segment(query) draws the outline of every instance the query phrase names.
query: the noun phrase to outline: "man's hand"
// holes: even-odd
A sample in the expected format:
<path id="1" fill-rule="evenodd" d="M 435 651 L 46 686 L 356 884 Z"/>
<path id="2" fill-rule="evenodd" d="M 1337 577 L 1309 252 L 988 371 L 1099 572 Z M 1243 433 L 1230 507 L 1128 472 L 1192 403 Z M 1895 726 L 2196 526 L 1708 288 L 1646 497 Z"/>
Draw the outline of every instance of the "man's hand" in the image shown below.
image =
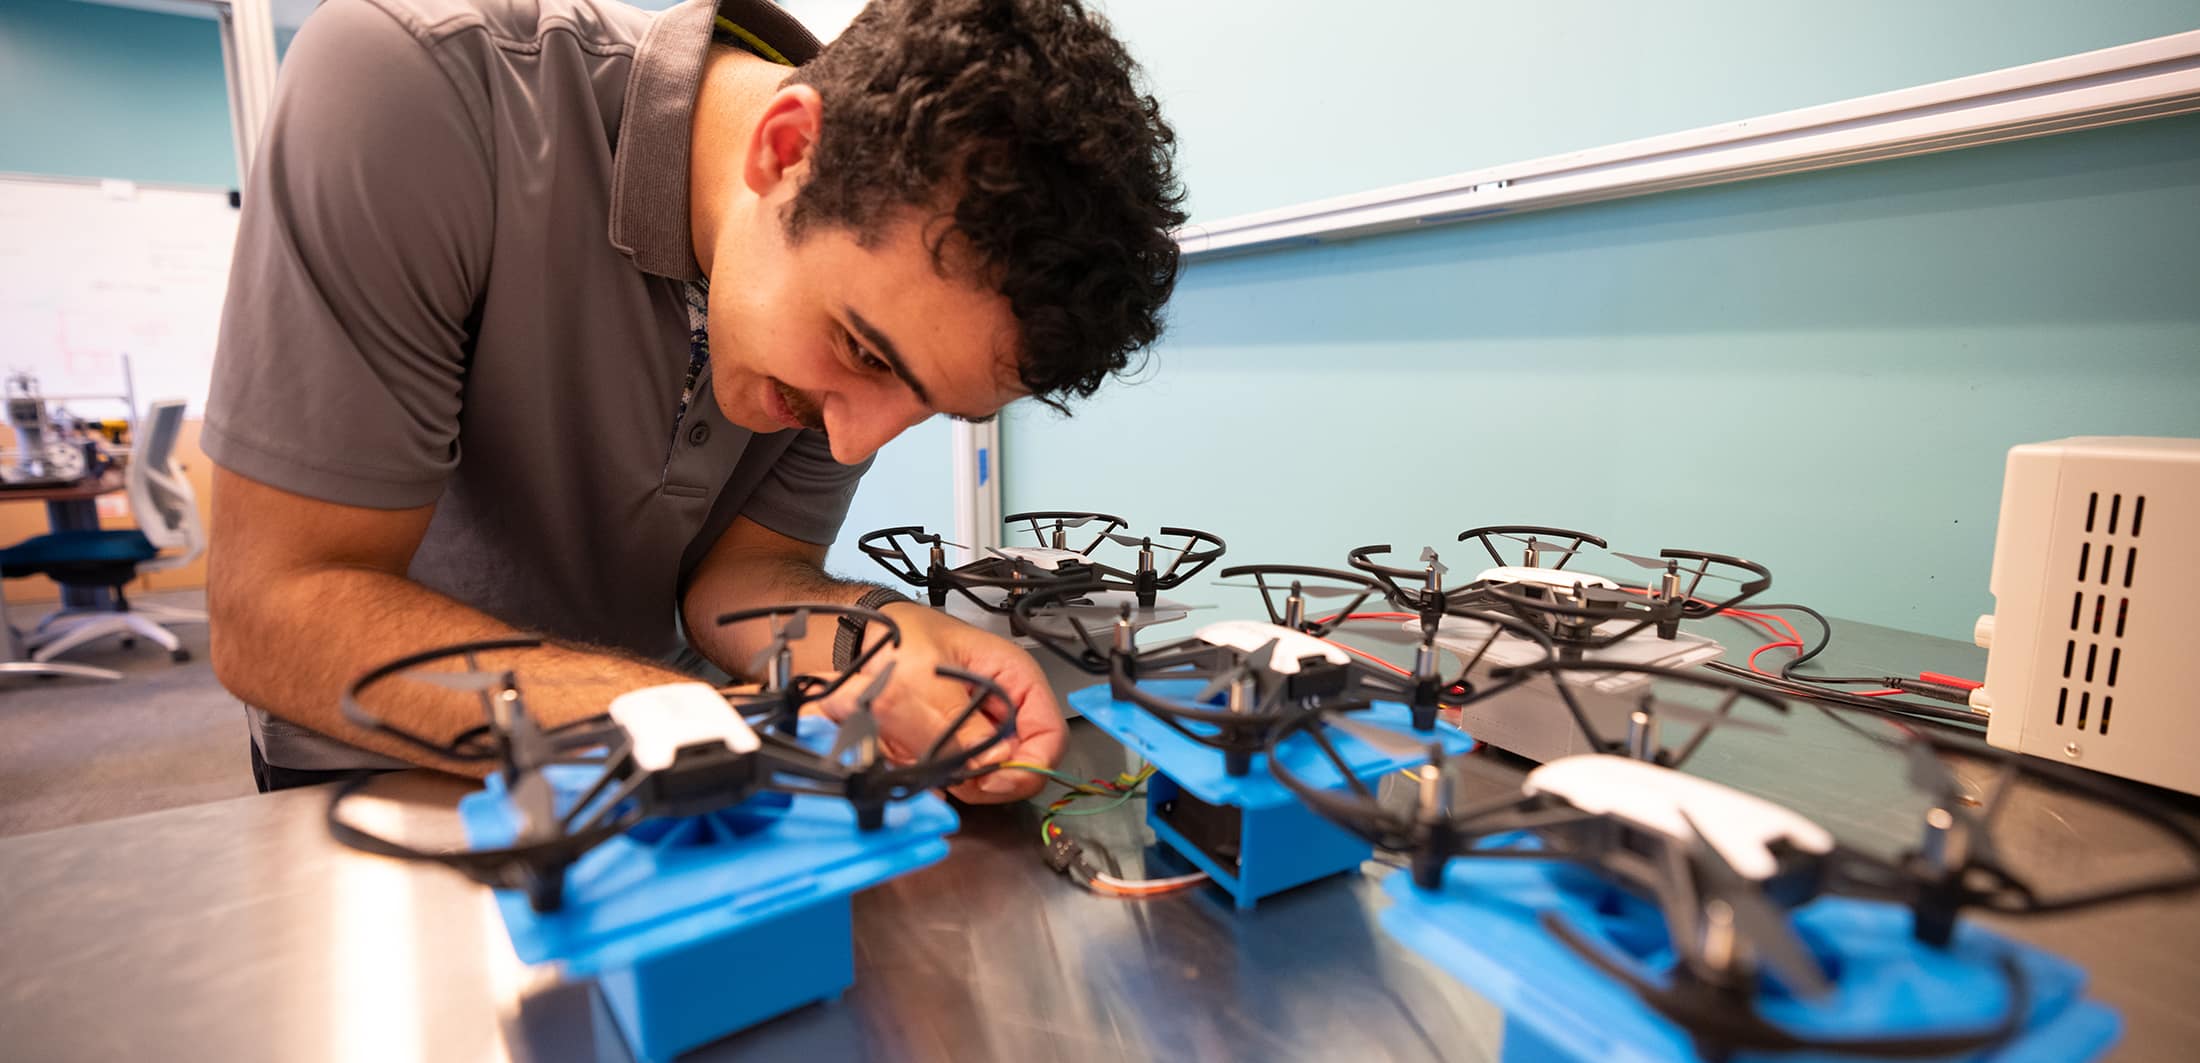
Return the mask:
<path id="1" fill-rule="evenodd" d="M 888 661 L 895 661 L 894 680 L 873 705 L 888 757 L 906 762 L 928 749 L 946 723 L 969 702 L 972 692 L 962 683 L 936 677 L 934 667 L 943 664 L 992 679 L 1017 707 L 1015 738 L 977 758 L 982 765 L 1014 760 L 1052 766 L 1062 751 L 1065 732 L 1060 710 L 1035 660 L 1012 643 L 916 603 L 896 603 L 883 610 L 902 632 L 901 649 L 876 655 L 869 667 L 874 673 Z M 822 571 L 826 547 L 789 538 L 742 516 L 734 521 L 698 567 L 682 605 L 689 637 L 704 655 L 737 675 L 769 636 L 761 624 L 716 626 L 714 617 L 733 610 L 816 601 L 852 603 L 871 586 L 835 580 Z M 951 789 L 954 796 L 970 802 L 1006 802 L 1037 794 L 1043 780 L 1027 772 L 998 772 Z M 829 675 L 836 623 L 830 619 L 810 625 L 810 635 L 794 646 L 798 673 Z M 821 709 L 835 721 L 844 718 L 869 680 L 856 677 Z M 997 719 L 972 720 L 954 742 L 965 749 L 984 741 L 997 730 Z M 998 715 L 1004 708 L 989 700 L 982 711 Z"/>
<path id="2" fill-rule="evenodd" d="M 922 605 L 901 602 L 882 609 L 901 630 L 901 647 L 880 653 L 869 666 L 873 673 L 890 661 L 894 666 L 894 680 L 871 707 L 878 720 L 882 745 L 890 758 L 903 762 L 921 755 L 973 694 L 965 684 L 936 676 L 934 668 L 943 664 L 992 679 L 1013 703 L 1016 715 L 1014 736 L 975 759 L 982 765 L 1013 761 L 1052 767 L 1061 755 L 1066 731 L 1060 709 L 1035 659 L 1013 643 Z M 1043 778 L 1028 772 L 998 771 L 950 789 L 953 796 L 972 803 L 999 803 L 1032 797 L 1042 788 Z M 975 718 L 966 723 L 953 744 L 967 749 L 994 735 L 1005 707 L 989 698 Z M 853 708 L 853 697 L 834 698 L 825 711 L 837 720 Z M 860 677 L 843 689 L 849 693 L 864 688 Z"/>

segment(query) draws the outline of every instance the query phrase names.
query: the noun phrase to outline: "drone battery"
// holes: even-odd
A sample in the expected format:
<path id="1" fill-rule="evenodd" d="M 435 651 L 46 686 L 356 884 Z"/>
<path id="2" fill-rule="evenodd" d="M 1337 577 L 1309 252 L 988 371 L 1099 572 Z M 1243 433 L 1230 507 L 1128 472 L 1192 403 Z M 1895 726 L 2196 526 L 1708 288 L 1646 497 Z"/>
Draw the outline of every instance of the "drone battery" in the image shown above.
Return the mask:
<path id="1" fill-rule="evenodd" d="M 1646 968 L 1646 977 L 1662 985 L 1672 958 L 1656 908 L 1554 861 L 1454 859 L 1439 890 L 1420 890 L 1405 874 L 1392 875 L 1383 886 L 1395 902 L 1381 918 L 1387 932 L 1502 1009 L 1506 1016 L 1499 1058 L 1507 1063 L 1678 1063 L 1703 1058 L 1693 1038 L 1540 925 L 1545 913 L 1562 920 L 1614 961 Z M 2073 1063 L 2100 1057 L 2113 1044 L 2121 1023 L 2106 1007 L 2083 998 L 2084 972 L 2066 960 L 1964 923 L 1946 949 L 1924 945 L 1911 934 L 1912 915 L 1902 906 L 1826 896 L 1794 910 L 1794 928 L 1832 978 L 1833 990 L 1821 1000 L 1797 1000 L 1770 983 L 1759 993 L 1756 1010 L 1768 1022 L 1810 1040 L 1929 1037 L 1996 1029 L 2015 996 L 2001 966 L 2006 956 L 2021 973 L 2025 1013 L 2014 1036 L 1982 1052 L 1929 1058 L 2024 1063 Z M 1865 1054 L 1802 1050 L 1771 1055 L 1741 1051 L 1731 1060 L 1777 1060 L 1781 1063 L 1853 1063 Z M 1501 848 L 1534 843 L 1517 834 L 1490 841 Z"/>
<path id="2" fill-rule="evenodd" d="M 557 963 L 569 977 L 593 977 L 623 1040 L 637 1060 L 663 1060 L 809 1003 L 838 997 L 854 980 L 851 896 L 862 889 L 944 858 L 958 819 L 934 794 L 891 805 L 882 830 L 858 831 L 852 806 L 831 797 L 773 795 L 771 799 L 708 815 L 665 823 L 655 819 L 586 853 L 568 872 L 560 911 L 536 913 L 520 890 L 497 890 L 496 898 L 518 957 L 529 963 Z M 514 836 L 517 817 L 494 776 L 484 789 L 460 801 L 461 817 L 473 846 L 499 845 Z M 547 774 L 562 808 L 578 798 L 599 772 L 586 766 L 553 765 Z M 832 724 L 804 717 L 798 740 L 817 749 L 831 746 Z"/>
<path id="3" fill-rule="evenodd" d="M 1373 854 L 1370 843 L 1313 812 L 1267 772 L 1265 755 L 1255 755 L 1250 772 L 1234 777 L 1227 772 L 1225 752 L 1197 742 L 1134 704 L 1115 701 L 1104 683 L 1071 694 L 1069 702 L 1106 733 L 1154 765 L 1155 772 L 1148 784 L 1148 822 L 1161 842 L 1206 873 L 1245 910 L 1266 896 L 1357 868 Z M 1372 788 L 1386 775 L 1420 760 L 1385 753 L 1334 730 L 1329 737 L 1356 777 Z M 1292 771 L 1311 785 L 1342 789 L 1348 784 L 1308 735 L 1299 734 L 1286 741 L 1278 751 Z M 1410 711 L 1400 704 L 1378 703 L 1353 718 L 1440 743 L 1453 755 L 1472 749 L 1473 740 L 1446 725 L 1424 735 L 1410 730 Z M 1142 683 L 1146 689 L 1162 696 L 1189 697 L 1202 685 L 1195 681 L 1173 680 Z"/>
<path id="4" fill-rule="evenodd" d="M 1550 683 L 1534 681 L 1468 704 L 1461 710 L 1460 725 L 1478 740 L 1540 763 L 1595 751 Z M 1718 642 L 1685 631 L 1668 640 L 1647 628 L 1610 646 L 1582 652 L 1583 660 L 1683 668 L 1719 658 L 1724 650 Z M 1626 734 L 1628 719 L 1649 679 L 1642 674 L 1618 673 L 1579 673 L 1566 679 L 1590 723 L 1606 735 Z M 1542 660 L 1543 649 L 1524 639 L 1506 634 L 1491 644 L 1469 681 L 1487 685 L 1491 669 L 1522 666 Z M 1441 622 L 1436 642 L 1444 649 L 1470 657 L 1483 647 L 1490 626 L 1468 618 L 1448 617 Z M 1409 629 L 1418 632 L 1417 620 Z"/>

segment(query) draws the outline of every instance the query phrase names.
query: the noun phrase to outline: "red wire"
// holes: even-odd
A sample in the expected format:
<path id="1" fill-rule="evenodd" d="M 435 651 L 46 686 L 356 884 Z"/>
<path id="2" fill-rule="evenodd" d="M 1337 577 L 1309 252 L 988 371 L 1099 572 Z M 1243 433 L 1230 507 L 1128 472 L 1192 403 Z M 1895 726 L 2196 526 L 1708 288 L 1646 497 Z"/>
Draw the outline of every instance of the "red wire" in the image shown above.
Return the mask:
<path id="1" fill-rule="evenodd" d="M 1344 620 L 1368 620 L 1373 619 L 1396 620 L 1416 620 L 1420 618 L 1417 614 L 1398 612 L 1377 612 L 1375 613 L 1354 613 L 1344 616 Z M 1327 623 L 1338 618 L 1339 614 L 1333 614 L 1318 619 L 1312 622 L 1317 625 Z"/>
<path id="2" fill-rule="evenodd" d="M 1321 639 L 1326 643 L 1378 664 L 1402 676 L 1411 677 L 1413 673 L 1373 654 L 1331 639 Z M 1419 620 L 1418 614 L 1392 612 L 1354 613 L 1342 616 L 1346 620 Z M 1312 622 L 1318 625 L 1337 619 L 1340 614 L 1332 614 Z"/>
<path id="3" fill-rule="evenodd" d="M 1768 650 L 1786 647 L 1801 651 L 1805 645 L 1792 623 L 1781 615 L 1731 608 L 1723 610 L 1725 615 L 1755 623 L 1776 640 L 1756 647 L 1748 657 L 1747 666 L 1752 673 L 1773 678 L 1781 678 L 1756 666 L 1758 657 Z M 1411 672 L 1374 655 L 1348 645 L 1325 639 L 1330 644 L 1383 666 L 1398 674 L 1411 677 Z M 1345 620 L 1419 620 L 1418 614 L 1391 612 L 1355 613 L 1344 616 Z M 1858 697 L 1880 697 L 1901 694 L 1901 690 L 1889 688 L 1869 691 L 1846 691 Z M 1967 682 L 1935 674 L 1926 680 L 1954 686 Z M 1650 594 L 1647 589 L 1625 588 L 1629 593 Z M 1320 624 L 1336 619 L 1337 613 L 1314 622 Z"/>
<path id="4" fill-rule="evenodd" d="M 1380 665 L 1401 676 L 1412 677 L 1413 673 L 1409 670 L 1398 666 L 1375 655 L 1333 640 L 1323 639 L 1322 641 Z"/>

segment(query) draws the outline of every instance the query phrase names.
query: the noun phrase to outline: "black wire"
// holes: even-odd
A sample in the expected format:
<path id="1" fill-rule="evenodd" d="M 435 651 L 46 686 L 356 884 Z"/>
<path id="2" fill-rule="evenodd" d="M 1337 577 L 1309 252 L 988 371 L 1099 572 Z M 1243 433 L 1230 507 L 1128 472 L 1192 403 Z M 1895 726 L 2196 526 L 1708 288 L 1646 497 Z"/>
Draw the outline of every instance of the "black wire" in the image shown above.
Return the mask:
<path id="1" fill-rule="evenodd" d="M 1795 698 L 1828 703 L 1898 718 L 1914 718 L 1923 722 L 1964 725 L 1973 728 L 1984 728 L 1987 719 L 1976 713 L 1935 705 L 1882 698 L 1867 698 L 1832 689 L 1809 686 L 1722 662 L 1711 662 L 1705 666 L 1710 670 L 1747 679 Z"/>
<path id="2" fill-rule="evenodd" d="M 1793 675 L 1795 670 L 1819 655 L 1829 646 L 1832 632 L 1831 623 L 1823 614 L 1808 606 L 1792 603 L 1769 604 L 1759 604 L 1752 607 L 1756 611 L 1785 610 L 1799 612 L 1808 616 L 1821 627 L 1821 637 L 1815 645 L 1801 648 L 1797 655 L 1782 665 L 1779 674 L 1780 678 L 1794 682 L 1828 684 L 1869 683 L 1884 684 L 1895 676 L 1853 676 Z"/>
<path id="3" fill-rule="evenodd" d="M 1796 603 L 1753 604 L 1754 611 L 1786 610 L 1806 614 L 1821 627 L 1821 636 L 1814 645 L 1806 646 L 1793 658 L 1784 663 L 1776 677 L 1722 662 L 1712 662 L 1707 668 L 1752 680 L 1797 698 L 1825 702 L 1897 718 L 1909 717 L 1944 724 L 1958 724 L 1975 728 L 1986 725 L 1983 717 L 1971 712 L 1915 702 L 1863 697 L 1824 687 L 1862 683 L 1891 685 L 1904 679 L 1897 676 L 1832 676 L 1795 674 L 1795 670 L 1829 648 L 1832 630 L 1830 621 L 1814 608 Z"/>

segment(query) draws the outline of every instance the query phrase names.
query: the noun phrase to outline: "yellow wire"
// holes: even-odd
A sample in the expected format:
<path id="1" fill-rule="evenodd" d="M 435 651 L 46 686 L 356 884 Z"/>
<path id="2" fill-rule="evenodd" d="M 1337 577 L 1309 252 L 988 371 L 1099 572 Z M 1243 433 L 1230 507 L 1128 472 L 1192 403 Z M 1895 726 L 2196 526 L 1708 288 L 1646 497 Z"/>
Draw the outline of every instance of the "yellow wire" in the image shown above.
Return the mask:
<path id="1" fill-rule="evenodd" d="M 715 18 L 716 26 L 736 37 L 762 57 L 777 64 L 791 67 L 796 65 L 783 54 L 753 34 L 721 15 Z"/>

